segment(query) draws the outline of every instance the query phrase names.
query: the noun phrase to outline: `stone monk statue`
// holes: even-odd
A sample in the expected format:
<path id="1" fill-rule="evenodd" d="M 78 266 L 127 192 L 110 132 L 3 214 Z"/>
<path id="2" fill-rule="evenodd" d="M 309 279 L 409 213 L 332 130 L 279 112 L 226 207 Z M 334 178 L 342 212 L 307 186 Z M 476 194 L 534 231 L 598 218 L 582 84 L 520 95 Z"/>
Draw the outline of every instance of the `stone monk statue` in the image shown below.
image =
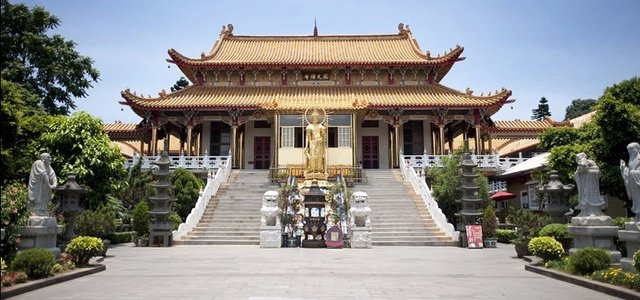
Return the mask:
<path id="1" fill-rule="evenodd" d="M 30 173 L 28 188 L 28 198 L 36 216 L 43 217 L 48 217 L 48 204 L 52 197 L 52 191 L 57 185 L 57 180 L 55 172 L 50 166 L 51 158 L 48 153 L 42 153 L 39 160 L 36 160 L 32 165 Z"/>
<path id="2" fill-rule="evenodd" d="M 575 175 L 575 180 L 577 185 L 579 201 L 578 208 L 581 210 L 579 216 L 580 217 L 599 216 L 603 215 L 601 209 L 605 203 L 600 193 L 599 183 L 600 171 L 594 161 L 588 159 L 586 153 L 577 153 L 576 158 L 578 165 Z"/>
<path id="3" fill-rule="evenodd" d="M 627 148 L 629 155 L 629 161 L 627 166 L 623 160 L 620 160 L 620 167 L 623 179 L 626 189 L 628 197 L 632 200 L 632 206 L 631 211 L 634 212 L 636 222 L 640 221 L 640 144 L 633 142 L 628 145 Z"/>
<path id="4" fill-rule="evenodd" d="M 319 123 L 319 113 L 317 109 L 314 109 L 311 115 L 311 121 L 306 128 L 306 137 L 305 158 L 306 162 L 305 167 L 305 177 L 310 174 L 322 175 L 326 173 L 326 151 L 325 147 L 326 143 L 326 130 L 325 126 Z M 315 178 L 319 180 L 323 178 Z M 312 177 L 307 179 L 313 179 Z"/>

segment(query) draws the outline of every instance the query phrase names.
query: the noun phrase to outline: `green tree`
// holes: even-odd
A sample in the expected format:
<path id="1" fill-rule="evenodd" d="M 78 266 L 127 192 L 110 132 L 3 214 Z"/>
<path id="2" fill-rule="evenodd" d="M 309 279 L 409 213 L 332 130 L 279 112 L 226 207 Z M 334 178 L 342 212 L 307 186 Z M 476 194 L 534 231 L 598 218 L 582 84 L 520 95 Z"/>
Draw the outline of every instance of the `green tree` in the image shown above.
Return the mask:
<path id="1" fill-rule="evenodd" d="M 18 180 L 26 183 L 32 162 L 39 157 L 38 152 L 38 141 L 39 137 L 44 130 L 46 126 L 53 118 L 40 108 L 28 105 L 38 97 L 22 86 L 24 85 L 2 79 L 1 82 L 2 96 L 0 118 L 0 125 L 2 129 L 0 135 L 0 169 L 3 170 L 0 174 L 0 183 Z"/>
<path id="2" fill-rule="evenodd" d="M 590 112 L 594 111 L 595 109 L 596 100 L 592 99 L 574 99 L 571 103 L 566 109 L 564 120 L 566 121 L 583 115 Z"/>
<path id="3" fill-rule="evenodd" d="M 462 196 L 461 188 L 462 184 L 461 177 L 461 171 L 459 167 L 460 160 L 460 156 L 456 154 L 456 155 L 441 157 L 440 162 L 442 166 L 441 168 L 432 168 L 428 170 L 428 174 L 432 179 L 432 195 L 437 202 L 439 207 L 443 212 L 449 223 L 456 224 L 456 218 L 455 214 L 458 210 L 458 207 L 456 203 Z"/>
<path id="4" fill-rule="evenodd" d="M 602 192 L 622 199 L 629 208 L 631 204 L 626 194 L 619 171 L 619 160 L 628 158 L 626 147 L 631 142 L 640 140 L 640 80 L 636 76 L 605 89 L 603 96 L 599 98 L 596 104 L 596 112 L 593 120 L 576 130 L 564 129 L 550 129 L 541 136 L 541 147 L 551 152 L 548 165 L 549 168 L 558 170 L 562 180 L 568 183 L 573 180 L 573 174 L 576 168 L 575 153 L 584 152 L 597 163 L 601 171 L 600 187 Z"/>
<path id="5" fill-rule="evenodd" d="M 93 62 L 89 57 L 80 55 L 75 49 L 76 44 L 72 41 L 66 40 L 59 34 L 50 35 L 51 31 L 60 25 L 60 20 L 41 7 L 37 6 L 30 8 L 22 4 L 12 4 L 7 0 L 0 0 L 1 16 L 0 20 L 1 28 L 1 74 L 3 79 L 21 84 L 30 92 L 39 97 L 27 105 L 43 107 L 50 114 L 65 114 L 76 107 L 73 98 L 86 97 L 92 82 L 97 82 L 100 73 L 92 66 Z"/>
<path id="6" fill-rule="evenodd" d="M 543 120 L 545 116 L 551 116 L 551 114 L 549 110 L 548 100 L 544 97 L 542 97 L 539 102 L 538 107 L 537 109 L 533 109 L 532 112 L 533 113 L 532 118 L 534 120 Z"/>
<path id="7" fill-rule="evenodd" d="M 189 86 L 189 82 L 187 81 L 185 77 L 182 77 L 169 89 L 173 92 L 180 90 Z"/>
<path id="8" fill-rule="evenodd" d="M 153 194 L 153 188 L 149 185 L 153 180 L 153 176 L 151 170 L 144 172 L 142 171 L 141 166 L 142 160 L 138 160 L 138 162 L 128 170 L 128 174 L 124 182 L 119 194 L 120 199 L 125 208 L 131 209 L 137 205 L 141 201 L 146 201 L 151 194 Z"/>
<path id="9" fill-rule="evenodd" d="M 194 176 L 193 173 L 182 168 L 178 168 L 173 173 L 171 177 L 171 182 L 173 186 L 173 195 L 175 199 L 172 205 L 173 211 L 177 213 L 183 220 L 188 216 L 191 210 L 195 205 L 199 196 L 199 192 L 203 186 L 202 181 Z"/>
<path id="10" fill-rule="evenodd" d="M 41 146 L 50 152 L 52 159 L 52 165 L 59 174 L 58 178 L 65 178 L 68 173 L 72 171 L 76 173 L 77 181 L 90 187 L 85 202 L 85 208 L 95 210 L 107 203 L 108 196 L 120 190 L 122 179 L 126 174 L 123 158 L 118 147 L 111 145 L 108 135 L 102 131 L 103 125 L 102 121 L 93 117 L 85 112 L 78 112 L 69 117 L 58 117 L 49 126 L 47 131 L 42 135 Z"/>

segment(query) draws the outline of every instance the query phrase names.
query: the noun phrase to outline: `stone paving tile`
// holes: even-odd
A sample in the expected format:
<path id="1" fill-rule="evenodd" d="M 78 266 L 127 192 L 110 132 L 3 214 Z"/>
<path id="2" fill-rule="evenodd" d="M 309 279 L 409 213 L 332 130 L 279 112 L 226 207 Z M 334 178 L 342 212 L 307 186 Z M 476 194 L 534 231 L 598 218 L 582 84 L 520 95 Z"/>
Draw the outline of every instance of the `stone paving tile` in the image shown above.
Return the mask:
<path id="1" fill-rule="evenodd" d="M 105 259 L 106 271 L 21 295 L 14 299 L 179 299 L 383 299 L 615 299 L 601 293 L 525 271 L 523 261 L 512 258 L 515 252 L 512 246 L 502 245 L 497 249 L 472 250 L 448 247 L 376 247 L 370 250 L 334 249 L 261 249 L 256 246 L 180 246 L 169 248 L 137 248 L 126 245 L 109 249 L 110 256 Z"/>

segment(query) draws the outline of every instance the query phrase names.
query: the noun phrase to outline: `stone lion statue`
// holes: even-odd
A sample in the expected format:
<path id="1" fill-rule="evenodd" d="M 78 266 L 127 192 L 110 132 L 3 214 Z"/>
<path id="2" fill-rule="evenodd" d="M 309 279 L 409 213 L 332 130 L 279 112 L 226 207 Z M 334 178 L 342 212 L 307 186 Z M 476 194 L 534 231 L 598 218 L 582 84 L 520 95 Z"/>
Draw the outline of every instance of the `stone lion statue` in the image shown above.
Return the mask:
<path id="1" fill-rule="evenodd" d="M 280 215 L 281 210 L 278 206 L 279 193 L 273 190 L 269 190 L 264 193 L 262 202 L 261 215 L 261 226 L 281 226 Z"/>
<path id="2" fill-rule="evenodd" d="M 357 227 L 370 227 L 371 223 L 370 216 L 371 210 L 368 204 L 368 195 L 364 192 L 358 191 L 353 193 L 352 198 L 352 206 L 350 210 L 350 225 L 352 228 Z"/>

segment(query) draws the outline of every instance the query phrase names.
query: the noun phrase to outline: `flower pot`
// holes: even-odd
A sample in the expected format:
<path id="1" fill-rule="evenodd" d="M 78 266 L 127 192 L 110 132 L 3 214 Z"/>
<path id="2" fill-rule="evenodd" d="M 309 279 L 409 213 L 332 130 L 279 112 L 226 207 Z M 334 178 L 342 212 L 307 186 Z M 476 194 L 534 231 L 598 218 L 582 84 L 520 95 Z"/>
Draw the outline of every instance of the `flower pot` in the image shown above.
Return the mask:
<path id="1" fill-rule="evenodd" d="M 523 240 L 514 242 L 515 248 L 517 255 L 518 258 L 522 258 L 522 257 L 530 255 L 530 254 L 528 250 L 528 244 L 529 240 L 527 240 L 521 241 Z"/>
<path id="2" fill-rule="evenodd" d="M 491 238 L 484 238 L 483 240 L 484 248 L 497 248 L 497 238 L 493 237 Z"/>
<path id="3" fill-rule="evenodd" d="M 298 237 L 287 237 L 287 247 L 296 248 L 294 247 L 299 247 L 299 241 Z"/>

